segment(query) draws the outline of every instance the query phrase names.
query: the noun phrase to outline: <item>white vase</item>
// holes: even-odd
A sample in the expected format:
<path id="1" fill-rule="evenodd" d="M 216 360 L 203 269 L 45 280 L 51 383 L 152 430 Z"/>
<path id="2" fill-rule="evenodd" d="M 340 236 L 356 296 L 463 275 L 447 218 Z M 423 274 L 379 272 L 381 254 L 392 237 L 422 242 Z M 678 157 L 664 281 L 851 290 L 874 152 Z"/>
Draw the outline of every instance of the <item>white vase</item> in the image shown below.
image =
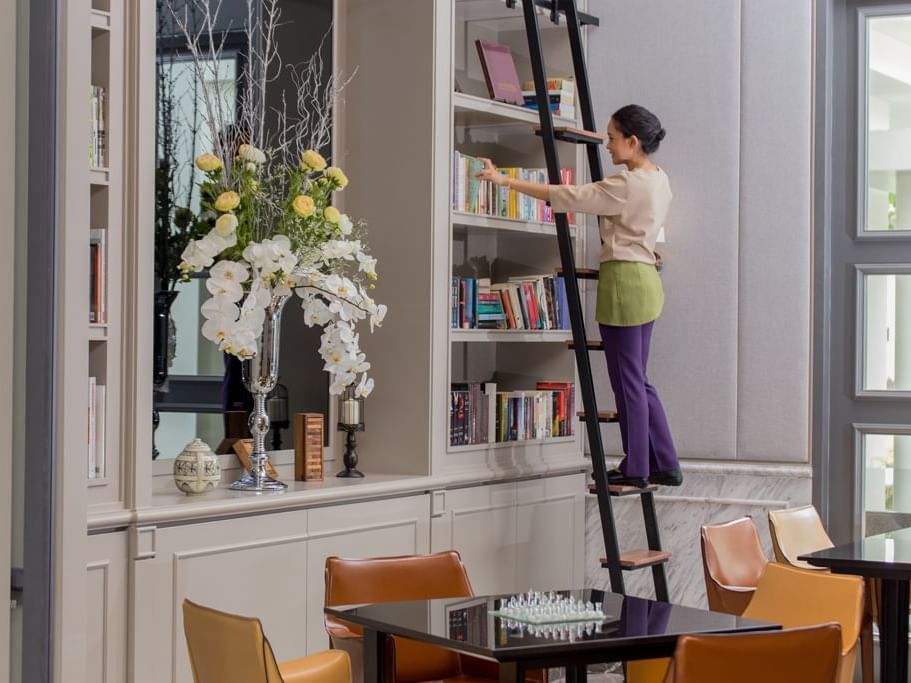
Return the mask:
<path id="1" fill-rule="evenodd" d="M 174 465 L 174 480 L 178 489 L 188 494 L 199 494 L 216 488 L 220 482 L 221 474 L 218 458 L 207 444 L 197 437 L 185 447 L 175 460 Z"/>

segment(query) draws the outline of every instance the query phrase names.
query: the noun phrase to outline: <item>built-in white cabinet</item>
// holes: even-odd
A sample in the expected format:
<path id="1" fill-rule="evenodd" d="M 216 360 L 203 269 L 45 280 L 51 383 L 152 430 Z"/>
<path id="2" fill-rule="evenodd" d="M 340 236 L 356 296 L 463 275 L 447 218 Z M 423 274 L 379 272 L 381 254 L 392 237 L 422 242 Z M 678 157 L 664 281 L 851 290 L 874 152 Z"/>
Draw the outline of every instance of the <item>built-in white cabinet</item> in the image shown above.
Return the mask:
<path id="1" fill-rule="evenodd" d="M 259 514 L 223 520 L 166 527 L 140 527 L 135 530 L 131 551 L 134 574 L 132 682 L 139 683 L 192 683 L 180 607 L 185 598 L 224 611 L 259 617 L 279 661 L 327 647 L 322 618 L 325 557 L 332 555 L 363 557 L 377 555 L 427 553 L 429 536 L 429 499 L 425 494 L 406 497 L 285 512 Z"/>
<path id="2" fill-rule="evenodd" d="M 442 491 L 433 494 L 433 517 L 431 523 L 431 547 L 434 552 L 452 548 L 459 551 L 466 566 L 475 594 L 490 594 L 542 589 L 581 587 L 584 581 L 584 498 L 585 476 L 581 474 Z"/>
<path id="3" fill-rule="evenodd" d="M 86 615 L 86 681 L 92 683 L 120 683 L 127 680 L 128 616 L 129 589 L 128 578 L 128 539 L 126 530 L 89 536 L 87 540 L 88 559 L 86 565 L 86 603 L 91 606 Z"/>

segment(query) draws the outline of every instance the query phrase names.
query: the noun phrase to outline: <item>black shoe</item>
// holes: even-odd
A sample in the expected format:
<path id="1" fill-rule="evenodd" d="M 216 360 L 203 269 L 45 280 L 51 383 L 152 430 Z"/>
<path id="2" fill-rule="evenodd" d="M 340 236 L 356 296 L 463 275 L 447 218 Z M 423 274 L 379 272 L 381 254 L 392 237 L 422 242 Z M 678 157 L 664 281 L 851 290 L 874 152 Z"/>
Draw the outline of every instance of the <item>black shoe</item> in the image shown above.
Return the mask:
<path id="1" fill-rule="evenodd" d="M 667 486 L 678 486 L 682 485 L 683 479 L 683 475 L 680 468 L 675 469 L 663 472 L 654 472 L 649 475 L 648 481 L 652 484 Z"/>
<path id="2" fill-rule="evenodd" d="M 608 483 L 613 485 L 626 478 L 626 476 L 621 469 L 617 468 L 612 469 L 607 471 L 607 475 Z"/>

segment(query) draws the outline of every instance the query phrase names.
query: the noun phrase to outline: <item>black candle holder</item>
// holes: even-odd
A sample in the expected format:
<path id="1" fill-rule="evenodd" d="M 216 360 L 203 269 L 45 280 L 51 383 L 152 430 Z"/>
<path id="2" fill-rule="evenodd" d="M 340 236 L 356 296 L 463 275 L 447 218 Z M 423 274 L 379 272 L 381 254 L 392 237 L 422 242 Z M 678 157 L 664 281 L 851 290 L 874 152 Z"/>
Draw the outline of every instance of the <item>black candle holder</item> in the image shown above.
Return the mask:
<path id="1" fill-rule="evenodd" d="M 347 387 L 339 397 L 338 410 L 339 419 L 337 425 L 338 430 L 346 432 L 346 441 L 343 459 L 345 469 L 337 474 L 337 477 L 346 478 L 361 478 L 365 475 L 356 468 L 358 458 L 355 434 L 365 429 L 364 418 L 364 398 L 356 395 L 353 387 Z"/>
<path id="2" fill-rule="evenodd" d="M 345 468 L 337 474 L 337 477 L 344 478 L 363 478 L 365 475 L 355 468 L 358 462 L 358 455 L 356 449 L 356 441 L 355 434 L 359 431 L 364 431 L 363 424 L 355 425 L 350 425 L 339 423 L 338 430 L 346 432 L 346 440 L 343 461 Z"/>

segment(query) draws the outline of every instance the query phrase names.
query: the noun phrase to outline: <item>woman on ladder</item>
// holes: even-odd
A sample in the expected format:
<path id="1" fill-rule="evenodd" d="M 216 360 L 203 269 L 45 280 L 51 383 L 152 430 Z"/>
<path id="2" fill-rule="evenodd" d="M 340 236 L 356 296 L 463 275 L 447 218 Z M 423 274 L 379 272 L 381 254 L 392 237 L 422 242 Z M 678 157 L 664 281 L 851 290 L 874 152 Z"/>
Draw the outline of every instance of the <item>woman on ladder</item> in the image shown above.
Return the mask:
<path id="1" fill-rule="evenodd" d="M 587 213 L 599 216 L 599 227 L 602 242 L 596 312 L 618 415 L 625 458 L 617 468 L 608 472 L 609 483 L 645 487 L 648 483 L 675 486 L 682 484 L 682 475 L 665 413 L 656 390 L 647 380 L 647 364 L 653 327 L 663 308 L 664 292 L 656 267 L 655 244 L 666 218 L 672 195 L 666 173 L 651 161 L 650 155 L 657 150 L 666 133 L 656 116 L 640 105 L 627 105 L 614 113 L 609 122 L 607 147 L 614 165 L 624 165 L 626 169 L 601 181 L 579 186 L 534 183 L 504 176 L 488 158 L 478 178 L 550 203 L 554 211 Z"/>

